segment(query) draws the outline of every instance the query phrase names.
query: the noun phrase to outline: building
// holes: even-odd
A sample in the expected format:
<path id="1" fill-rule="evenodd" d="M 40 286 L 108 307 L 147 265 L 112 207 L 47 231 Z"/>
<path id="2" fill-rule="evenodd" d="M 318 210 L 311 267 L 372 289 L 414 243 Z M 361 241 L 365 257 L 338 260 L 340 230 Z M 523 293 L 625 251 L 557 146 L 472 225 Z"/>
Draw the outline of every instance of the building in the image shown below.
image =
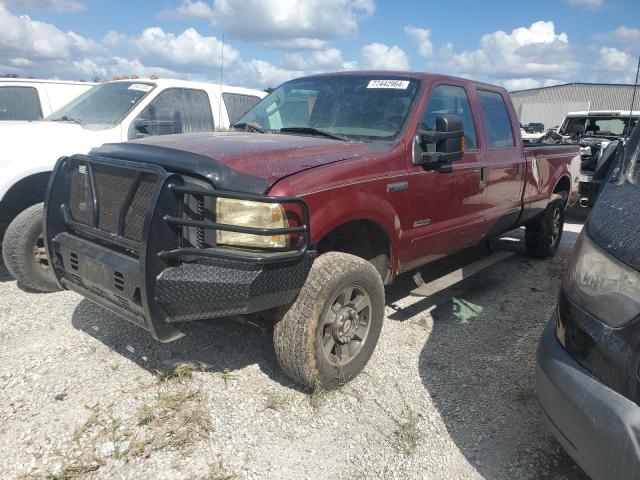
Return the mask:
<path id="1" fill-rule="evenodd" d="M 509 92 L 521 123 L 543 123 L 546 129 L 560 125 L 566 113 L 573 111 L 598 110 L 630 110 L 634 85 L 582 83 L 572 83 L 568 84 Z M 640 90 L 636 97 L 636 104 L 634 110 L 638 110 L 640 105 Z"/>

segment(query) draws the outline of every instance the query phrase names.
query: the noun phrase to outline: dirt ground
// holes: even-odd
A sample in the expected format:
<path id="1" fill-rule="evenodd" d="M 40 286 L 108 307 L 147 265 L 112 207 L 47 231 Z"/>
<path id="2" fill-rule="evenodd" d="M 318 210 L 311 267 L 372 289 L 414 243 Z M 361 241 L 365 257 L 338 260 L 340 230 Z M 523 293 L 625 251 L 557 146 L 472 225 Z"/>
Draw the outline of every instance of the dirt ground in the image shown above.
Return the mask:
<path id="1" fill-rule="evenodd" d="M 584 215 L 569 218 L 558 255 L 547 261 L 532 260 L 520 253 L 434 297 L 410 297 L 411 280 L 404 276 L 387 289 L 386 318 L 379 344 L 363 375 L 334 392 L 306 391 L 294 385 L 276 366 L 269 328 L 224 319 L 186 325 L 186 337 L 172 344 L 159 344 L 145 332 L 71 292 L 36 294 L 21 291 L 5 272 L 0 274 L 0 478 L 163 478 L 172 479 L 277 478 L 587 479 L 546 429 L 535 391 L 535 352 L 540 335 L 554 307 L 566 259 L 582 226 Z"/>

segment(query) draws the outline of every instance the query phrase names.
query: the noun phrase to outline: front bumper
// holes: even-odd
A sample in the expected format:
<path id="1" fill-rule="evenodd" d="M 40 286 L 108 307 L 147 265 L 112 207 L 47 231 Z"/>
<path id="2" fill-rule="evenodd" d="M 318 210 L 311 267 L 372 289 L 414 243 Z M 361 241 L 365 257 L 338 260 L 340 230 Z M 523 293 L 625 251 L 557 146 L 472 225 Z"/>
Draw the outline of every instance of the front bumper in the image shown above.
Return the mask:
<path id="1" fill-rule="evenodd" d="M 170 341 L 180 337 L 179 322 L 263 311 L 292 302 L 304 283 L 315 257 L 315 252 L 308 250 L 308 215 L 305 205 L 298 199 L 289 197 L 288 202 L 302 204 L 304 226 L 285 228 L 302 234 L 298 249 L 286 252 L 261 253 L 212 247 L 185 246 L 183 224 L 195 224 L 198 228 L 215 229 L 236 228 L 200 220 L 192 221 L 184 217 L 184 194 L 192 192 L 199 195 L 244 197 L 242 194 L 182 186 L 180 177 L 154 165 L 82 156 L 60 159 L 50 183 L 45 208 L 45 235 L 48 252 L 57 278 L 62 287 L 73 290 L 149 331 L 159 341 Z M 147 203 L 142 209 L 138 200 L 140 186 L 127 177 L 138 178 L 141 171 L 151 179 L 147 183 Z M 114 182 L 105 176 L 109 168 L 116 172 L 125 192 L 118 197 L 110 194 Z M 86 177 L 87 190 L 80 193 L 69 172 Z M 246 195 L 257 201 L 283 201 L 272 197 Z M 85 199 L 80 213 L 77 198 Z M 103 189 L 100 182 L 108 186 L 111 190 Z"/>
<path id="2" fill-rule="evenodd" d="M 603 384 L 579 364 L 560 344 L 555 336 L 556 312 L 543 332 L 538 349 L 536 379 L 538 396 L 549 427 L 556 438 L 581 468 L 594 480 L 640 478 L 640 407 Z"/>

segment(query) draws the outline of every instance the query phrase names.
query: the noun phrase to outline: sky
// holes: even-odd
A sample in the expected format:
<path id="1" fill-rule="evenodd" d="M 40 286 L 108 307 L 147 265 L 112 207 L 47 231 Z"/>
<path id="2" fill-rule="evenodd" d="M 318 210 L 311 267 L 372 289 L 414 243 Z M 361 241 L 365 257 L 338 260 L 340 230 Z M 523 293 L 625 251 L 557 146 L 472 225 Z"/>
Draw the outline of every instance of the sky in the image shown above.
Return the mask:
<path id="1" fill-rule="evenodd" d="M 499 84 L 511 90 L 574 82 L 633 83 L 640 49 L 640 0 L 447 0 L 101 0 L 0 0 L 0 74 L 76 80 L 107 79 L 123 75 L 136 75 L 219 81 L 222 62 L 224 83 L 259 88 L 274 87 L 291 78 L 319 72 L 350 70 L 405 70 L 444 73 Z"/>

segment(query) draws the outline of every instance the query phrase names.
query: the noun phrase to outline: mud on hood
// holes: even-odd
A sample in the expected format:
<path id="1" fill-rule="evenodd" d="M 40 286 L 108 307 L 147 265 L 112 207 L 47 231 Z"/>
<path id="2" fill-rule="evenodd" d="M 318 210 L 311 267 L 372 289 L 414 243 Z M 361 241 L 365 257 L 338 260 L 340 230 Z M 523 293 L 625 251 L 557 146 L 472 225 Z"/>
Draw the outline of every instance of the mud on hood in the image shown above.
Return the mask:
<path id="1" fill-rule="evenodd" d="M 208 178 L 216 188 L 253 193 L 264 193 L 281 178 L 312 168 L 365 155 L 371 151 L 366 145 L 303 135 L 217 132 L 150 137 L 122 144 L 106 144 L 92 151 L 93 154 L 115 158 L 127 159 L 157 164 L 171 171 L 193 174 Z"/>

